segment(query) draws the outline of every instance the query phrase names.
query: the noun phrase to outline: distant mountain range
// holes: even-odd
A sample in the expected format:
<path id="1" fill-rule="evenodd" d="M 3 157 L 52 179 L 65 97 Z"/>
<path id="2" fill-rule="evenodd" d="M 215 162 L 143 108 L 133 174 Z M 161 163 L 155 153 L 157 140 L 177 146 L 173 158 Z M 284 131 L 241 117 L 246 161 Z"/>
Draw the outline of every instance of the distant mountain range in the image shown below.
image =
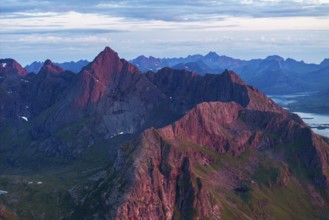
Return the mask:
<path id="1" fill-rule="evenodd" d="M 247 84 L 233 71 L 226 70 L 221 73 L 200 75 L 185 68 L 181 70 L 165 67 L 156 72 L 150 71 L 144 74 L 136 66 L 121 58 L 111 48 L 107 47 L 77 74 L 46 60 L 37 74 L 29 73 L 13 59 L 0 59 L 0 189 L 8 193 L 0 195 L 0 219 L 326 219 L 329 215 L 329 139 L 315 134 L 298 116 L 280 107 L 256 88 Z M 305 64 L 282 60 L 277 57 L 270 57 L 264 60 L 254 61 L 259 66 L 287 69 L 289 65 L 296 67 Z M 210 66 L 217 56 L 211 52 L 202 64 Z M 242 65 L 237 61 L 231 61 L 231 67 Z M 182 62 L 178 58 L 175 65 Z"/>
<path id="2" fill-rule="evenodd" d="M 65 70 L 68 70 L 73 72 L 76 73 L 80 72 L 81 69 L 89 63 L 89 61 L 85 60 L 80 60 L 76 62 L 73 61 L 61 63 L 54 63 L 59 66 Z M 34 73 L 38 73 L 44 64 L 44 62 L 36 61 L 24 67 L 29 73 L 33 72 Z"/>
<path id="3" fill-rule="evenodd" d="M 175 69 L 184 69 L 192 71 L 202 75 L 206 73 L 220 73 L 227 69 L 235 72 L 247 83 L 256 87 L 267 94 L 283 94 L 310 91 L 321 91 L 328 88 L 329 76 L 329 59 L 324 59 L 319 65 L 315 64 L 309 64 L 289 58 L 285 60 L 279 56 L 270 56 L 264 59 L 242 60 L 224 56 L 220 56 L 214 52 L 210 52 L 206 55 L 191 55 L 184 58 L 159 58 L 140 56 L 130 61 L 130 62 L 134 64 L 143 72 L 152 71 L 156 71 L 164 67 L 171 67 Z"/>
<path id="4" fill-rule="evenodd" d="M 142 55 L 129 61 L 138 67 L 142 72 L 153 71 L 157 71 L 165 67 L 169 67 L 182 70 L 184 69 L 195 72 L 201 75 L 208 73 L 221 73 L 225 70 L 231 70 L 237 73 L 243 80 L 259 89 L 266 94 L 287 94 L 301 92 L 321 92 L 328 89 L 329 73 L 329 59 L 325 59 L 319 64 L 310 64 L 289 58 L 285 60 L 279 56 L 269 56 L 264 59 L 241 60 L 222 55 L 219 55 L 215 52 L 210 52 L 205 55 L 197 54 L 179 58 L 164 58 L 146 57 Z M 64 69 L 77 73 L 90 62 L 86 60 L 81 60 L 76 62 L 72 61 L 71 62 L 55 63 Z M 29 72 L 38 73 L 45 62 L 36 61 L 24 67 Z"/>

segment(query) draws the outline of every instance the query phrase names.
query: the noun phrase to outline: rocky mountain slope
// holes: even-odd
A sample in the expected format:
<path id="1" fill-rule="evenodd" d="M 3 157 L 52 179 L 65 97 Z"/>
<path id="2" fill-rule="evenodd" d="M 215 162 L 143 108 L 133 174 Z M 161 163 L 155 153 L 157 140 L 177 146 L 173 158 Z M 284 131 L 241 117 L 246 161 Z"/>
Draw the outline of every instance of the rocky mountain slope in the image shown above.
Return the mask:
<path id="1" fill-rule="evenodd" d="M 287 112 L 276 113 L 244 108 L 237 103 L 207 102 L 198 105 L 175 123 L 160 129 L 148 129 L 137 138 L 119 149 L 119 155 L 113 167 L 106 171 L 108 175 L 101 178 L 95 184 L 88 183 L 88 192 L 71 217 L 78 218 L 93 214 L 100 218 L 107 216 L 119 219 L 277 219 L 325 219 L 328 214 L 328 160 L 328 143 L 313 133 L 297 116 Z M 298 212 L 289 212 L 290 209 L 295 210 L 301 207 L 306 208 Z"/>
<path id="2" fill-rule="evenodd" d="M 225 70 L 222 74 L 208 74 L 201 76 L 192 71 L 164 68 L 155 73 L 150 71 L 143 75 L 136 66 L 120 58 L 116 52 L 107 47 L 97 57 L 77 74 L 67 71 L 47 60 L 38 74 L 21 74 L 16 66 L 1 73 L 0 164 L 0 189 L 9 192 L 0 196 L 1 215 L 28 219 L 324 219 L 328 216 L 329 206 L 328 188 L 329 184 L 329 140 L 313 133 L 298 116 L 290 113 L 280 107 L 255 88 L 246 84 L 234 72 Z"/>

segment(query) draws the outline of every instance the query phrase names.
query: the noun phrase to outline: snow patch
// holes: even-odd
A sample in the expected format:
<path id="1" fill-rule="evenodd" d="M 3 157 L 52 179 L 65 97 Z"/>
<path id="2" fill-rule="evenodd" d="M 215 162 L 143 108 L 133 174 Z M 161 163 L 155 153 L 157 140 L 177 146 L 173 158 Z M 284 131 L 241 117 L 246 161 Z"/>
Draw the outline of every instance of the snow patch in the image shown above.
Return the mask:
<path id="1" fill-rule="evenodd" d="M 44 182 L 38 181 L 40 182 L 37 182 L 38 185 L 40 185 Z"/>
<path id="2" fill-rule="evenodd" d="M 126 134 L 124 132 L 120 132 L 118 133 L 113 135 L 109 138 L 112 138 L 116 136 Z"/>
<path id="3" fill-rule="evenodd" d="M 12 94 L 13 92 L 10 90 L 7 91 L 8 94 Z"/>
<path id="4" fill-rule="evenodd" d="M 9 192 L 1 190 L 0 191 L 0 195 L 5 194 L 7 194 Z"/>
<path id="5" fill-rule="evenodd" d="M 28 121 L 28 118 L 25 116 L 21 116 L 22 119 L 26 121 Z"/>
<path id="6" fill-rule="evenodd" d="M 1 63 L 2 67 L 4 67 L 5 68 L 7 64 L 8 63 L 2 63 L 2 65 Z"/>

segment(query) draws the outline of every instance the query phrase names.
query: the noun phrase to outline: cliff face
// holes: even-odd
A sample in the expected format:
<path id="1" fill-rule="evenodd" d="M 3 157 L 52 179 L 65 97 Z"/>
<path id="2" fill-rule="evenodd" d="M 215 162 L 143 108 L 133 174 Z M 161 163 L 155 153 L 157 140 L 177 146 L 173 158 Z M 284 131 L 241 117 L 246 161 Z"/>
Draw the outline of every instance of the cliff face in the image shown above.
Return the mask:
<path id="1" fill-rule="evenodd" d="M 300 218 L 300 213 L 287 213 L 281 203 L 285 204 L 283 195 L 278 199 L 275 195 L 275 191 L 291 196 L 291 203 L 297 207 L 302 205 L 296 195 L 306 195 L 302 198 L 308 200 L 306 194 L 318 198 L 308 202 L 317 210 L 312 213 L 316 216 L 321 216 L 320 212 L 327 212 L 326 196 L 318 194 L 314 188 L 320 188 L 327 192 L 329 184 L 328 177 L 328 161 L 329 145 L 310 130 L 299 117 L 285 111 L 281 113 L 260 111 L 243 108 L 240 104 L 234 103 L 209 102 L 199 104 L 179 120 L 172 124 L 160 129 L 149 129 L 143 132 L 137 139 L 121 147 L 115 165 L 109 172 L 110 177 L 100 181 L 94 191 L 88 193 L 84 200 L 76 210 L 76 214 L 84 210 L 111 218 L 125 219 L 222 219 L 229 212 L 237 212 L 231 215 L 241 219 L 268 218 L 276 219 L 281 216 L 272 211 L 278 209 L 283 212 L 282 216 L 292 218 Z M 243 211 L 243 206 L 247 206 L 254 211 Z M 289 192 L 291 187 L 295 187 L 294 192 Z M 94 205 L 89 202 L 99 199 Z M 253 207 L 258 203 L 259 207 Z"/>
<path id="2" fill-rule="evenodd" d="M 102 96 L 106 89 L 116 89 L 119 85 L 122 87 L 132 86 L 126 83 L 134 83 L 133 79 L 137 76 L 137 77 L 142 75 L 136 67 L 123 60 L 120 60 L 118 54 L 107 47 L 104 51 L 97 56 L 88 66 L 83 69 L 81 74 L 79 86 L 81 86 L 77 96 L 76 102 L 78 106 L 85 106 L 88 102 L 92 103 L 96 103 Z M 120 84 L 120 80 L 124 81 L 124 83 Z"/>
<path id="3" fill-rule="evenodd" d="M 87 215 L 94 215 L 100 218 L 117 219 L 171 219 L 175 218 L 184 219 L 191 219 L 195 214 L 195 208 L 202 214 L 198 217 L 202 218 L 208 216 L 208 211 L 213 209 L 213 214 L 219 217 L 219 206 L 212 207 L 209 200 L 207 192 L 203 187 L 200 179 L 196 180 L 192 170 L 193 163 L 189 157 L 188 152 L 183 152 L 165 141 L 153 128 L 142 133 L 142 135 L 130 144 L 125 145 L 119 150 L 118 158 L 115 163 L 113 169 L 109 170 L 105 178 L 94 184 L 99 186 L 87 192 L 83 202 L 76 207 L 74 213 L 68 218 L 83 218 Z"/>
<path id="4" fill-rule="evenodd" d="M 220 219 L 220 204 L 211 204 L 210 196 L 201 178 L 195 175 L 195 160 L 198 158 L 197 151 L 185 150 L 180 150 L 177 146 L 167 142 L 154 130 L 148 130 L 142 134 L 138 147 L 134 156 L 134 166 L 136 167 L 132 172 L 133 180 L 127 183 L 128 188 L 125 196 L 119 205 L 114 216 L 118 219 L 127 218 L 141 219 L 139 218 L 152 219 L 190 219 L 194 218 L 203 219 L 212 216 L 213 219 Z M 190 153 L 194 153 L 193 157 Z"/>
<path id="5" fill-rule="evenodd" d="M 109 48 L 105 48 L 91 63 L 82 70 L 78 82 L 74 88 L 74 95 L 69 107 L 80 114 L 80 119 L 84 117 L 86 113 L 89 115 L 97 115 L 96 118 L 99 124 L 94 128 L 104 134 L 108 137 L 112 137 L 119 133 L 135 133 L 146 127 L 149 122 L 153 109 L 163 101 L 164 97 L 162 93 L 133 65 L 124 60 L 119 58 L 118 54 Z"/>

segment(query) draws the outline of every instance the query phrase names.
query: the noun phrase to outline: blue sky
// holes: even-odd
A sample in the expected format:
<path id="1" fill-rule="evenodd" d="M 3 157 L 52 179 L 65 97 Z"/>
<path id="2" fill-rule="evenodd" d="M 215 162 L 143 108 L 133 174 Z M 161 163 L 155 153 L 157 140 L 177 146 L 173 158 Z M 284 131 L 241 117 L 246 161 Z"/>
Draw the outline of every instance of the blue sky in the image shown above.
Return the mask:
<path id="1" fill-rule="evenodd" d="M 46 1 L 40 0 L 2 0 L 0 6 L 0 58 L 11 57 L 25 65 L 34 61 L 42 61 L 48 58 L 57 62 L 84 59 L 92 60 L 105 46 L 109 46 L 118 52 L 121 57 L 131 59 L 139 55 L 152 55 L 158 57 L 174 57 L 197 53 L 204 54 L 211 51 L 241 59 L 263 58 L 269 55 L 276 54 L 285 58 L 290 57 L 310 63 L 318 63 L 329 56 L 329 0 L 233 0 L 229 1 L 217 0 L 159 0 L 155 1 L 143 0 L 108 1 L 66 0 Z"/>

